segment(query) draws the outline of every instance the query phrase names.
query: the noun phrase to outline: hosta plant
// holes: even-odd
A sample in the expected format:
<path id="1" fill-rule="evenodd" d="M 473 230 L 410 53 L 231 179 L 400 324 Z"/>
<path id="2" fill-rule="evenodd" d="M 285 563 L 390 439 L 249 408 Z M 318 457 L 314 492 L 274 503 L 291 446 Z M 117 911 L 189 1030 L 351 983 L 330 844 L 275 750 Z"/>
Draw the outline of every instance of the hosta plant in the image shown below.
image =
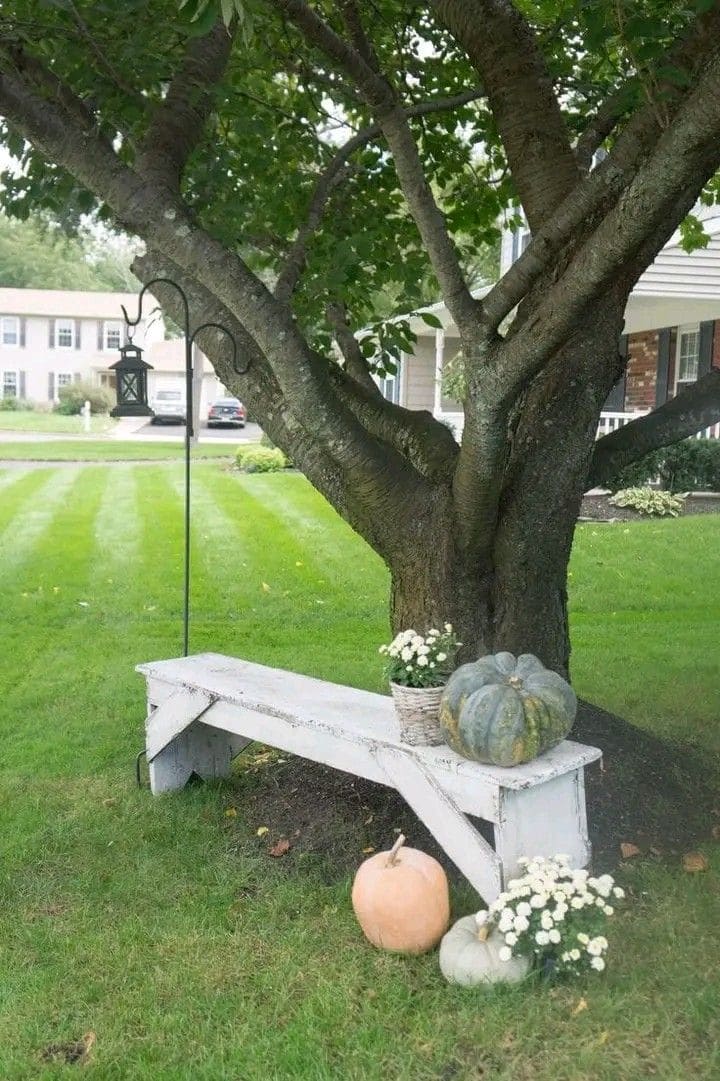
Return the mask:
<path id="1" fill-rule="evenodd" d="M 603 933 L 608 919 L 614 914 L 614 902 L 624 897 L 624 892 L 608 874 L 593 878 L 587 870 L 572 868 L 566 856 L 558 855 L 550 858 L 521 859 L 525 874 L 507 883 L 507 888 L 488 909 L 477 913 L 476 918 L 479 927 L 487 926 L 489 932 L 495 929 L 505 940 L 498 954 L 499 960 L 508 962 L 520 956 L 528 957 L 535 967 L 548 974 L 578 976 L 586 972 L 603 972 L 608 942 Z"/>
<path id="2" fill-rule="evenodd" d="M 678 495 L 667 491 L 659 490 L 648 487 L 624 488 L 610 497 L 609 504 L 620 507 L 628 507 L 648 516 L 668 516 L 677 517 L 682 513 L 685 495 Z"/>
<path id="3" fill-rule="evenodd" d="M 460 645 L 450 623 L 445 623 L 442 630 L 433 628 L 424 636 L 411 629 L 400 632 L 389 645 L 380 646 L 379 651 L 386 659 L 385 674 L 391 683 L 409 687 L 438 687 L 444 685 L 453 669 L 457 650 Z"/>

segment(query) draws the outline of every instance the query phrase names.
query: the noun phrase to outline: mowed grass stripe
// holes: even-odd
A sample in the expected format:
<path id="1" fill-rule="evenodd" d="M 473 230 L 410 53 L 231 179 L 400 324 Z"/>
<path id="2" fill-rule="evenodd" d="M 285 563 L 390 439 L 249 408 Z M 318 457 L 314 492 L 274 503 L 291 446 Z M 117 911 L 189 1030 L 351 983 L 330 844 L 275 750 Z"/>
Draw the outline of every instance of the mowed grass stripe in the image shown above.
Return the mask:
<path id="1" fill-rule="evenodd" d="M 367 686 L 367 665 L 360 662 L 360 642 L 366 642 L 368 634 L 379 643 L 387 637 L 385 575 L 380 561 L 333 512 L 322 514 L 326 504 L 303 479 L 300 485 L 292 483 L 282 504 L 268 497 L 268 485 L 262 482 L 256 489 L 253 482 L 269 478 L 244 477 L 240 483 L 232 473 L 208 468 L 203 471 L 203 485 L 194 503 L 195 534 L 200 534 L 201 556 L 209 563 L 202 595 L 193 597 L 194 644 L 190 649 L 214 649 L 351 684 Z M 298 523 L 308 515 L 308 493 L 320 508 L 319 523 L 310 540 Z M 226 547 L 236 553 L 232 559 L 216 560 L 215 553 Z M 380 688 L 380 663 L 371 686 Z M 333 548 L 332 559 L 324 554 Z"/>
<path id="2" fill-rule="evenodd" d="M 16 537 L 26 528 L 28 516 L 35 511 L 42 512 L 46 498 L 53 499 L 52 492 L 58 481 L 55 470 L 51 469 L 32 469 L 15 475 L 8 473 L 4 475 L 5 484 L 0 497 L 0 558 L 4 564 L 10 550 L 17 550 Z"/>

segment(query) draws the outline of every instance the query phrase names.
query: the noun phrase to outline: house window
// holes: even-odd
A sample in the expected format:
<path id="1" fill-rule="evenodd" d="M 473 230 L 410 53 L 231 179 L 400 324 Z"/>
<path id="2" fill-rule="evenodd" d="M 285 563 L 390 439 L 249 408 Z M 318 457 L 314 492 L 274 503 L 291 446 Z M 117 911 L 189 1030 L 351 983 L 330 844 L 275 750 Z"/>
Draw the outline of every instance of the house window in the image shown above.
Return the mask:
<path id="1" fill-rule="evenodd" d="M 0 340 L 2 344 L 6 346 L 15 346 L 19 345 L 20 336 L 19 327 L 19 318 L 16 316 L 3 316 L 0 320 Z"/>
<path id="2" fill-rule="evenodd" d="M 68 349 L 73 347 L 74 333 L 74 320 L 68 319 L 58 319 L 56 322 L 56 344 L 58 348 L 66 348 Z"/>
<path id="3" fill-rule="evenodd" d="M 123 324 L 118 321 L 104 321 L 104 334 L 103 341 L 105 350 L 116 351 L 120 349 L 122 341 L 122 336 Z"/>
<path id="4" fill-rule="evenodd" d="M 57 373 L 57 384 L 58 392 L 60 388 L 61 388 L 72 384 L 73 380 L 72 374 L 68 373 Z"/>
<path id="5" fill-rule="evenodd" d="M 2 382 L 2 398 L 17 398 L 18 394 L 18 373 L 15 371 L 4 371 Z"/>
<path id="6" fill-rule="evenodd" d="M 676 361 L 676 391 L 686 385 L 694 383 L 697 379 L 699 362 L 700 346 L 700 330 L 699 325 L 678 327 Z"/>

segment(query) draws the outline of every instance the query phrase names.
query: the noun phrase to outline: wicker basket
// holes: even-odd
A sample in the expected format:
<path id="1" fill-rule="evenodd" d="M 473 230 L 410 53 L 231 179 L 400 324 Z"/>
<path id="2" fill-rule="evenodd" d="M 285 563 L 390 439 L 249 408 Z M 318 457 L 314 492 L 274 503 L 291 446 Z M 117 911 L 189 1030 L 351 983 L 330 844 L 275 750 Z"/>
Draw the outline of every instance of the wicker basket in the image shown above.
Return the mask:
<path id="1" fill-rule="evenodd" d="M 436 745 L 445 742 L 440 728 L 439 715 L 440 700 L 444 687 L 413 688 L 397 684 L 391 681 L 390 685 L 396 711 L 400 724 L 400 737 L 402 742 L 414 745 Z"/>

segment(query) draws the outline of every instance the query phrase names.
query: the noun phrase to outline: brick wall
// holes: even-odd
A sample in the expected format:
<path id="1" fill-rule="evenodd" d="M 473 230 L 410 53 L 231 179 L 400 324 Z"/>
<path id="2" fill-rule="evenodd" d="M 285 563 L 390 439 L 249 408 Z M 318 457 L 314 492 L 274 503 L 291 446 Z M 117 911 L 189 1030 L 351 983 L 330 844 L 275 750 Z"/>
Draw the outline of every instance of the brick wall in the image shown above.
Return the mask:
<path id="1" fill-rule="evenodd" d="M 654 330 L 628 336 L 628 363 L 626 385 L 625 408 L 628 412 L 653 409 L 655 405 L 657 363 L 658 332 Z"/>

